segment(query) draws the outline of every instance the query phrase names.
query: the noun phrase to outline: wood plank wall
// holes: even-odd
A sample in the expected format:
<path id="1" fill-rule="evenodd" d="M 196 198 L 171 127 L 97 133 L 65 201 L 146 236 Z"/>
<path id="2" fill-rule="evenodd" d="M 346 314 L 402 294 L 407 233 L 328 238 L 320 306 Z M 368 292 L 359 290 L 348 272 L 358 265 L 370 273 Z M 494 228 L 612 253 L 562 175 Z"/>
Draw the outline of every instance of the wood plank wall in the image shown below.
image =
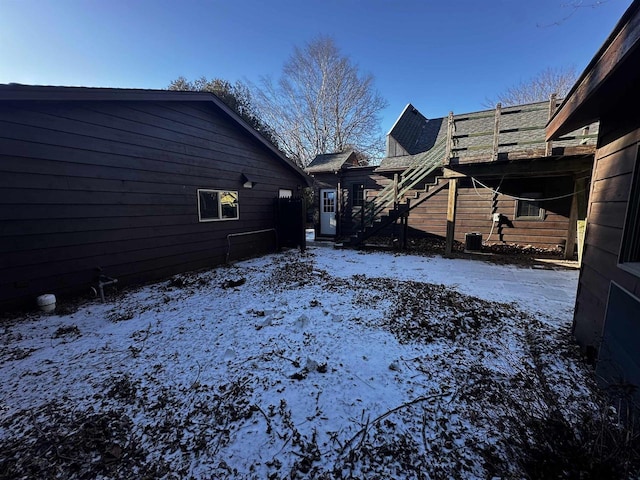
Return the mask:
<path id="1" fill-rule="evenodd" d="M 296 190 L 303 180 L 284 166 L 273 154 L 209 103 L 153 102 L 22 103 L 0 105 L 0 306 L 28 300 L 41 293 L 87 292 L 99 266 L 106 275 L 118 278 L 122 284 L 147 280 L 178 272 L 220 263 L 225 260 L 228 234 L 274 227 L 273 201 L 280 187 Z M 240 220 L 198 223 L 197 188 L 238 190 Z M 240 255 L 255 252 L 256 239 L 245 237 L 236 239 L 233 251 Z M 254 189 L 242 189 L 241 172 L 250 173 L 256 184 Z"/>
<path id="2" fill-rule="evenodd" d="M 492 244 L 530 245 L 540 248 L 556 249 L 560 245 L 564 245 L 566 239 L 571 201 L 571 197 L 544 203 L 546 211 L 544 220 L 529 220 L 515 219 L 516 200 L 504 194 L 496 195 L 479 185 L 474 186 L 469 179 L 464 179 L 459 183 L 457 204 L 455 238 L 458 242 L 465 242 L 465 233 L 481 233 L 484 241 Z M 446 187 L 411 211 L 409 218 L 410 233 L 415 236 L 426 234 L 445 237 L 446 233 L 446 225 L 448 190 Z M 558 177 L 547 179 L 524 179 L 504 181 L 483 179 L 482 183 L 514 196 L 520 196 L 526 192 L 541 192 L 545 198 L 573 193 L 573 179 L 569 177 Z M 376 190 L 381 189 L 393 179 L 388 175 L 378 175 L 372 178 L 370 188 L 370 198 L 374 196 Z M 492 230 L 492 216 L 493 212 L 500 213 L 511 222 L 509 227 L 505 223 L 500 227 L 496 224 Z M 424 191 L 425 184 L 434 182 L 437 178 L 433 175 L 422 183 L 418 184 L 412 192 Z M 444 178 L 439 182 L 447 182 Z"/>
<path id="3" fill-rule="evenodd" d="M 600 144 L 595 159 L 585 239 L 585 248 L 580 278 L 574 320 L 574 334 L 581 346 L 597 348 L 600 342 L 603 327 L 610 284 L 612 280 L 636 295 L 640 297 L 640 279 L 620 268 L 618 262 L 624 226 L 633 170 L 637 163 L 638 149 L 640 142 L 640 129 L 627 133 L 629 124 L 625 125 L 617 117 L 608 121 L 602 118 Z"/>

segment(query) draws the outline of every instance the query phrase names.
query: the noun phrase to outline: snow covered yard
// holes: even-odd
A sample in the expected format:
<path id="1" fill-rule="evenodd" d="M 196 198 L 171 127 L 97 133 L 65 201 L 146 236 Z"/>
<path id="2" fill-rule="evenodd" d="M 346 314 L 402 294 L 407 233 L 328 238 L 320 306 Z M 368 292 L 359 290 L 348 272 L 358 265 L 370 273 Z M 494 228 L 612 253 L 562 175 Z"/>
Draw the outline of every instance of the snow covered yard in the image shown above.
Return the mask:
<path id="1" fill-rule="evenodd" d="M 0 329 L 0 478 L 400 478 L 517 478 L 553 472 L 565 462 L 579 462 L 592 467 L 595 455 L 582 432 L 606 412 L 594 393 L 590 372 L 582 365 L 569 334 L 578 271 L 526 269 L 474 261 L 313 248 L 304 253 L 289 251 L 200 273 L 179 275 L 170 280 L 109 296 L 107 303 L 85 302 L 53 315 L 36 314 L 4 321 Z M 563 445 L 549 445 L 552 437 Z"/>

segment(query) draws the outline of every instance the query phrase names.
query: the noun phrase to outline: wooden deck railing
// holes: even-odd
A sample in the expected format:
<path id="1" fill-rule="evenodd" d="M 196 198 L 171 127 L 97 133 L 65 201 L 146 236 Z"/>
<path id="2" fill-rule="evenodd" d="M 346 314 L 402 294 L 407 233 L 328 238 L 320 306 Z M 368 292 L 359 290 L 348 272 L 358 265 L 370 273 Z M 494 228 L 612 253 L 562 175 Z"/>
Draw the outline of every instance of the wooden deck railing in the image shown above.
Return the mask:
<path id="1" fill-rule="evenodd" d="M 534 145 L 539 145 L 545 156 L 551 155 L 553 148 L 552 142 L 547 142 L 545 134 L 546 123 L 551 117 L 557 107 L 558 102 L 555 95 L 552 95 L 548 103 L 520 107 L 516 106 L 503 108 L 499 102 L 493 112 L 487 111 L 468 114 L 455 115 L 451 111 L 448 118 L 447 139 L 448 144 L 447 153 L 447 158 L 482 157 L 489 161 L 498 159 L 499 154 L 520 150 L 528 150 Z M 510 126 L 505 124 L 510 115 L 547 112 L 543 115 L 539 115 L 539 124 L 521 126 L 516 123 Z M 580 134 L 575 134 L 559 138 L 557 142 L 572 140 L 577 140 L 582 143 L 597 138 L 597 134 L 589 134 L 588 127 Z M 479 139 L 485 137 L 487 142 L 480 140 L 470 142 L 465 146 L 460 145 L 466 139 Z M 466 128 L 465 122 L 476 122 L 475 129 L 471 130 Z M 478 131 L 477 120 L 487 120 L 481 126 Z M 530 134 L 516 137 L 521 133 Z"/>

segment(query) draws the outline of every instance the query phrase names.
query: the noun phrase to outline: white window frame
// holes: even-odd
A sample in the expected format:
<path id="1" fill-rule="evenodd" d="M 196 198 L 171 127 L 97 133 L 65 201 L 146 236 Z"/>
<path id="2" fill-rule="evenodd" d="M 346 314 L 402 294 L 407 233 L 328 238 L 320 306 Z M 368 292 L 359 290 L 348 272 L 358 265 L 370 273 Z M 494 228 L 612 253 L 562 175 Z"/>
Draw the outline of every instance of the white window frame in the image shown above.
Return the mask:
<path id="1" fill-rule="evenodd" d="M 203 189 L 202 189 L 197 189 L 197 200 L 198 216 L 199 222 L 211 222 L 235 220 L 239 220 L 239 198 L 238 191 L 232 190 Z M 201 192 L 206 193 L 217 193 L 218 218 L 203 218 L 202 215 L 200 198 Z M 221 197 L 222 199 L 223 194 L 231 194 L 235 195 L 236 201 L 236 217 L 223 217 L 222 204 Z"/>

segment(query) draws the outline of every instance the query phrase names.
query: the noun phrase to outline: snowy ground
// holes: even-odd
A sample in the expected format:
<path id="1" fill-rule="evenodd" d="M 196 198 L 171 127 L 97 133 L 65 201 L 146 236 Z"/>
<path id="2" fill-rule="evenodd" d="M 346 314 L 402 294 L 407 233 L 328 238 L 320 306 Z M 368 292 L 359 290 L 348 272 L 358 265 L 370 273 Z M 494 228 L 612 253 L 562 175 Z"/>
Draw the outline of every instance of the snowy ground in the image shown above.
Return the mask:
<path id="1" fill-rule="evenodd" d="M 535 428 L 551 419 L 566 430 L 598 412 L 589 375 L 568 338 L 578 274 L 576 270 L 546 270 L 493 265 L 485 262 L 350 251 L 314 246 L 305 255 L 293 250 L 195 274 L 180 275 L 164 282 L 112 295 L 105 304 L 93 301 L 67 308 L 67 314 L 38 314 L 3 322 L 0 334 L 0 478 L 480 478 L 525 476 L 539 451 L 534 435 L 546 435 Z"/>

